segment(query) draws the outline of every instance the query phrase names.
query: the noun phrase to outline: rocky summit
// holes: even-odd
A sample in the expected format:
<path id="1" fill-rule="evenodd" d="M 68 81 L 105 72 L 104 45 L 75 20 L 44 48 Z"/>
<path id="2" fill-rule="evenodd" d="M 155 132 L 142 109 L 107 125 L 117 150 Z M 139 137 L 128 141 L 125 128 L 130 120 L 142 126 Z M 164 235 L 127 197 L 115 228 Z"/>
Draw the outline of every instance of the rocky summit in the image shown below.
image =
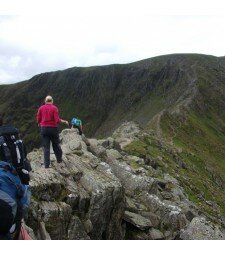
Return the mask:
<path id="1" fill-rule="evenodd" d="M 197 204 L 190 201 L 188 196 L 181 185 L 178 179 L 154 165 L 154 160 L 150 157 L 146 159 L 128 153 L 126 147 L 133 142 L 137 141 L 144 133 L 135 122 L 125 122 L 108 139 L 89 139 L 89 143 L 73 129 L 64 129 L 60 135 L 63 152 L 63 163 L 57 163 L 52 152 L 51 157 L 51 166 L 48 170 L 43 168 L 43 153 L 41 149 L 35 149 L 28 155 L 33 168 L 30 185 L 32 192 L 31 204 L 25 221 L 29 232 L 34 239 L 48 240 L 52 239 L 56 240 L 65 239 L 74 240 L 83 239 L 87 240 L 118 239 L 160 240 L 167 239 L 183 239 L 188 240 L 193 239 L 197 240 L 206 239 L 225 239 L 225 234 L 221 225 L 199 209 Z"/>

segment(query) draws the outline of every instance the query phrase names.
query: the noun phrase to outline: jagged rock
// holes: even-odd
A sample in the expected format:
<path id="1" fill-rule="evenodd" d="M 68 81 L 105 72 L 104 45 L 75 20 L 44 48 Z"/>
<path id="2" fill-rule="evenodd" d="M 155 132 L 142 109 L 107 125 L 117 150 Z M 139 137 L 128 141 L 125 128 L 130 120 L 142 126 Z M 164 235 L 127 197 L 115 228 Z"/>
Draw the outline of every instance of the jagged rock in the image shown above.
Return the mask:
<path id="1" fill-rule="evenodd" d="M 154 240 L 160 240 L 164 239 L 164 236 L 162 232 L 157 229 L 151 228 L 149 231 L 149 239 Z"/>
<path id="2" fill-rule="evenodd" d="M 91 221 L 89 219 L 87 220 L 83 223 L 85 228 L 86 233 L 88 234 L 93 230 L 93 226 Z"/>
<path id="3" fill-rule="evenodd" d="M 113 136 L 113 138 L 127 138 L 134 139 L 140 131 L 140 128 L 138 124 L 134 122 L 130 121 L 132 122 L 124 122 L 118 129 L 114 131 Z"/>
<path id="4" fill-rule="evenodd" d="M 116 149 L 119 150 L 123 150 L 124 148 L 125 147 L 130 144 L 133 140 L 129 138 L 116 138 L 115 141 L 116 145 Z"/>
<path id="5" fill-rule="evenodd" d="M 163 198 L 164 199 L 169 200 L 173 200 L 173 195 L 169 192 L 164 191 L 162 192 L 161 193 L 161 194 Z"/>
<path id="6" fill-rule="evenodd" d="M 55 199 L 59 198 L 63 188 L 62 189 L 63 180 L 54 169 L 51 168 L 47 169 L 41 168 L 37 170 L 32 172 L 31 177 L 30 185 L 32 194 L 36 199 L 48 201 L 52 201 Z M 45 191 L 47 190 L 48 192 Z"/>
<path id="7" fill-rule="evenodd" d="M 148 229 L 149 228 L 153 226 L 150 220 L 150 219 L 144 217 L 138 214 L 132 212 L 126 211 L 125 212 L 124 217 L 123 217 L 125 221 L 129 222 L 130 223 L 136 227 L 142 230 Z"/>
<path id="8" fill-rule="evenodd" d="M 113 149 L 115 145 L 115 141 L 112 137 L 108 137 L 107 139 L 98 140 L 98 144 L 102 146 L 107 149 Z"/>
<path id="9" fill-rule="evenodd" d="M 68 228 L 68 239 L 73 240 L 89 240 L 90 238 L 87 234 L 85 230 L 84 226 L 80 220 L 77 216 L 73 216 L 71 220 L 70 224 Z"/>
<path id="10" fill-rule="evenodd" d="M 139 201 L 134 200 L 134 198 L 129 198 L 131 197 L 126 196 L 126 209 L 127 211 L 135 213 L 140 215 L 150 220 L 153 226 L 154 227 L 158 227 L 160 222 L 159 219 L 159 217 L 155 214 L 151 212 L 149 212 L 147 207 Z"/>
<path id="11" fill-rule="evenodd" d="M 128 231 L 127 231 L 126 235 L 126 239 L 131 240 L 148 240 L 149 238 L 148 234 L 143 231 L 139 230 L 140 231 L 136 230 L 134 231 L 132 230 Z"/>
<path id="12" fill-rule="evenodd" d="M 65 203 L 61 202 L 48 202 L 43 201 L 39 202 L 35 202 L 32 206 L 29 216 L 27 223 L 29 226 L 29 222 L 32 225 L 34 232 L 38 233 L 38 236 L 42 239 L 53 239 L 58 240 L 63 239 L 67 239 L 68 235 L 67 234 L 67 227 L 70 221 L 72 214 L 72 210 L 70 206 Z"/>
<path id="13" fill-rule="evenodd" d="M 29 157 L 34 167 L 32 175 L 32 179 L 30 183 L 34 201 L 32 202 L 29 212 L 28 223 L 37 235 L 39 239 L 74 239 L 122 239 L 124 236 L 124 228 L 122 225 L 122 218 L 125 208 L 125 201 L 124 190 L 120 182 L 112 173 L 109 166 L 87 150 L 87 146 L 82 145 L 81 137 L 72 130 L 64 130 L 60 136 L 64 146 L 68 147 L 67 154 L 63 156 L 63 162 L 59 164 L 55 161 L 51 162 L 52 168 L 47 169 L 41 168 L 42 154 L 42 150 L 37 150 L 29 155 Z M 74 149 L 82 149 L 82 156 L 74 155 Z M 74 212 L 79 215 L 79 219 L 73 216 Z M 79 227 L 83 224 L 83 228 Z"/>
<path id="14" fill-rule="evenodd" d="M 218 226 L 216 226 L 209 222 L 204 218 L 198 217 L 194 217 L 187 229 L 182 232 L 180 236 L 182 238 L 180 239 L 189 240 L 225 240 L 225 234 L 220 230 Z"/>
<path id="15" fill-rule="evenodd" d="M 160 217 L 158 216 L 154 213 L 147 211 L 142 211 L 138 212 L 141 213 L 139 214 L 146 218 L 149 218 L 152 223 L 152 224 L 154 228 L 158 228 L 160 224 Z"/>
<path id="16" fill-rule="evenodd" d="M 82 148 L 81 142 L 74 139 L 75 140 L 70 141 L 68 144 L 69 147 L 72 152 L 77 150 L 81 150 Z"/>
<path id="17" fill-rule="evenodd" d="M 191 231 L 195 227 L 194 220 L 199 210 L 188 199 L 178 181 L 168 174 L 163 173 L 156 165 L 157 171 L 150 166 L 144 165 L 144 160 L 135 156 L 128 155 L 120 150 L 124 145 L 123 141 L 129 142 L 135 140 L 140 131 L 135 123 L 125 123 L 119 130 L 114 133 L 114 137 L 99 141 L 95 139 L 88 139 L 90 144 L 88 147 L 76 130 L 65 129 L 60 135 L 63 152 L 63 163 L 57 164 L 54 154 L 51 154 L 51 168 L 43 169 L 43 150 L 35 150 L 28 155 L 33 168 L 32 179 L 30 183 L 33 197 L 26 222 L 28 226 L 32 228 L 37 239 L 121 239 L 125 238 L 132 239 L 191 239 Z M 203 239 L 211 238 L 206 235 L 201 234 Z M 220 237 L 219 231 L 215 231 Z"/>
<path id="18" fill-rule="evenodd" d="M 126 197 L 126 207 L 128 211 L 135 212 L 146 211 L 147 209 L 147 207 L 146 207 L 142 204 L 134 199 L 127 196 Z"/>
<path id="19" fill-rule="evenodd" d="M 152 212 L 159 216 L 162 225 L 166 227 L 170 226 L 169 227 L 174 230 L 179 230 L 185 227 L 187 223 L 187 220 L 185 216 L 182 212 L 181 208 L 180 208 L 172 202 L 171 201 L 161 200 L 158 196 L 146 193 L 143 192 L 141 196 L 139 197 L 141 202 L 145 204 L 149 209 Z"/>
<path id="20" fill-rule="evenodd" d="M 111 159 L 108 163 L 112 169 L 113 174 L 118 178 L 123 185 L 125 189 L 128 193 L 136 193 L 144 191 L 155 193 L 157 193 L 157 184 L 153 178 L 149 177 L 144 177 L 135 175 L 132 171 L 131 167 L 127 164 L 124 162 L 120 162 L 116 160 L 111 161 Z"/>
<path id="21" fill-rule="evenodd" d="M 125 122 L 115 131 L 114 132 L 112 136 L 114 138 L 116 143 L 117 143 L 117 148 L 119 144 L 119 147 L 122 149 L 127 145 L 133 141 L 136 137 L 140 131 L 140 129 L 139 125 L 134 122 Z"/>
<path id="22" fill-rule="evenodd" d="M 193 218 L 197 216 L 198 215 L 194 214 L 191 210 L 188 210 L 185 214 L 185 215 L 187 219 L 187 220 L 191 222 Z"/>
<path id="23" fill-rule="evenodd" d="M 164 234 L 165 239 L 170 240 L 172 239 L 172 232 L 170 231 L 165 231 Z"/>
<path id="24" fill-rule="evenodd" d="M 121 159 L 122 157 L 122 156 L 117 150 L 113 149 L 108 149 L 110 150 L 106 150 L 106 154 L 108 158 L 113 159 Z"/>
<path id="25" fill-rule="evenodd" d="M 106 151 L 106 149 L 102 146 L 98 146 L 92 145 L 92 142 L 88 149 L 92 154 L 99 158 L 105 158 L 107 156 Z"/>
<path id="26" fill-rule="evenodd" d="M 90 146 L 95 147 L 97 147 L 99 144 L 97 139 L 96 139 L 90 138 L 92 139 L 89 139 Z"/>
<path id="27" fill-rule="evenodd" d="M 172 183 L 176 185 L 180 185 L 179 184 L 178 180 L 173 177 L 172 176 L 168 174 L 164 174 L 163 178 L 165 182 L 170 183 Z"/>
<path id="28" fill-rule="evenodd" d="M 86 169 L 80 181 L 81 185 L 87 190 L 91 193 L 91 197 L 89 206 L 88 211 L 88 216 L 94 227 L 94 231 L 89 234 L 92 239 L 122 239 L 121 232 L 121 225 L 122 217 L 124 209 L 124 200 L 123 189 L 121 184 L 116 177 L 102 168 L 98 168 L 98 169 L 94 171 L 91 169 Z"/>
<path id="29" fill-rule="evenodd" d="M 51 238 L 45 227 L 45 223 L 42 221 L 39 223 L 38 236 L 40 236 L 40 239 L 45 240 L 51 240 Z"/>
<path id="30" fill-rule="evenodd" d="M 138 164 L 144 164 L 144 159 L 140 158 L 136 156 L 132 156 L 128 155 L 127 158 L 128 161 L 132 162 L 132 161 Z"/>

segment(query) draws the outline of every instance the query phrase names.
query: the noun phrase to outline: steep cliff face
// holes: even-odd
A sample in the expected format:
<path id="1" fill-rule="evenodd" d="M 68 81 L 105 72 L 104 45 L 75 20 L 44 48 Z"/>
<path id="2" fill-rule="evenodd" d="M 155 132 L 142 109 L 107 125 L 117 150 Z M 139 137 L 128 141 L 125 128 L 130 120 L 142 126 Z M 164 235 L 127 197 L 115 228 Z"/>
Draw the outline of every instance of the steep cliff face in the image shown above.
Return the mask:
<path id="1" fill-rule="evenodd" d="M 146 159 L 131 155 L 123 149 L 129 144 L 139 140 L 139 136 L 143 136 L 144 132 L 140 130 L 139 126 L 132 122 L 126 122 L 116 131 L 113 136 L 103 140 L 89 139 L 90 145 L 86 145 L 82 138 L 73 130 L 65 129 L 61 134 L 62 146 L 64 154 L 63 163 L 57 164 L 53 154 L 51 158 L 51 169 L 44 169 L 41 164 L 43 162 L 41 150 L 35 150 L 29 154 L 33 169 L 31 185 L 32 193 L 32 201 L 26 223 L 33 231 L 37 239 L 170 239 L 225 239 L 225 235 L 218 224 L 212 223 L 208 217 L 190 200 L 177 179 L 155 166 L 152 157 Z"/>

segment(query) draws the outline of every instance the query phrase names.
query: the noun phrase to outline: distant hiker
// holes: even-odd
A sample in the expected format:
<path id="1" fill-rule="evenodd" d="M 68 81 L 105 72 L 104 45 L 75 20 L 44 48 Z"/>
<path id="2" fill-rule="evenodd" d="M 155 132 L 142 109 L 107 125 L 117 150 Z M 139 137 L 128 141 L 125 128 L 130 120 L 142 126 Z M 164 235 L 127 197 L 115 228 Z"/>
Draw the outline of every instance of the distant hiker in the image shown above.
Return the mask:
<path id="1" fill-rule="evenodd" d="M 79 119 L 74 117 L 73 119 L 72 117 L 71 124 L 71 128 L 75 128 L 79 130 L 79 135 L 82 135 L 83 133 L 82 121 Z"/>
<path id="2" fill-rule="evenodd" d="M 20 139 L 18 130 L 14 127 L 11 125 L 4 125 L 3 120 L 3 119 L 0 115 L 0 160 L 7 162 L 13 165 L 16 169 L 20 178 L 22 183 L 28 185 L 29 183 L 30 177 L 29 172 L 31 171 L 31 167 L 28 159 L 27 158 L 27 154 L 25 146 L 22 140 Z"/>
<path id="3" fill-rule="evenodd" d="M 75 117 L 73 119 L 72 117 L 71 124 L 71 128 L 73 128 L 78 129 L 79 133 L 80 136 L 81 134 L 82 138 L 82 139 L 86 144 L 88 147 L 90 144 L 90 143 L 86 137 L 85 136 L 83 132 L 83 130 L 82 121 L 79 119 Z"/>
<path id="4" fill-rule="evenodd" d="M 44 164 L 45 168 L 49 168 L 50 164 L 50 142 L 52 143 L 52 147 L 58 163 L 62 163 L 62 150 L 60 144 L 58 126 L 59 123 L 64 123 L 69 126 L 69 125 L 68 121 L 64 120 L 59 117 L 59 113 L 58 108 L 54 105 L 53 104 L 53 99 L 50 95 L 45 98 L 45 104 L 41 106 L 38 110 L 36 117 L 38 125 L 40 126 L 41 130 L 42 141 L 44 149 Z"/>
<path id="5" fill-rule="evenodd" d="M 4 161 L 0 161 L 0 240 L 5 240 L 18 239 L 20 233 L 22 220 L 27 211 L 30 201 L 30 191 L 28 185 L 23 185 L 15 168 L 10 164 Z"/>

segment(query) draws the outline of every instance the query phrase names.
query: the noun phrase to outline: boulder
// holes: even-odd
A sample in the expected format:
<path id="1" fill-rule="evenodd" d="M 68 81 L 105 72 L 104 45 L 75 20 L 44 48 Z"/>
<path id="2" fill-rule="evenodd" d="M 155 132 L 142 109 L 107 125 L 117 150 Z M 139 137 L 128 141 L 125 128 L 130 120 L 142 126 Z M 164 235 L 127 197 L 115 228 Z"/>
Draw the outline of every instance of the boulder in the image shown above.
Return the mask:
<path id="1" fill-rule="evenodd" d="M 107 148 L 106 153 L 107 158 L 114 159 L 122 159 L 122 156 L 117 150 L 113 149 L 108 149 Z"/>
<path id="2" fill-rule="evenodd" d="M 160 240 L 164 239 L 164 235 L 163 234 L 161 231 L 157 229 L 151 228 L 149 231 L 149 239 L 152 240 Z"/>
<path id="3" fill-rule="evenodd" d="M 200 217 L 194 217 L 189 225 L 186 230 L 182 231 L 181 236 L 180 234 L 181 239 L 186 240 L 225 240 L 225 233 L 220 230 L 218 226 L 214 225 L 208 221 L 204 218 Z"/>
<path id="4" fill-rule="evenodd" d="M 150 220 L 150 219 L 144 217 L 138 214 L 132 212 L 126 211 L 125 212 L 123 219 L 127 222 L 128 222 L 133 225 L 139 229 L 144 230 L 148 229 L 153 226 Z"/>

